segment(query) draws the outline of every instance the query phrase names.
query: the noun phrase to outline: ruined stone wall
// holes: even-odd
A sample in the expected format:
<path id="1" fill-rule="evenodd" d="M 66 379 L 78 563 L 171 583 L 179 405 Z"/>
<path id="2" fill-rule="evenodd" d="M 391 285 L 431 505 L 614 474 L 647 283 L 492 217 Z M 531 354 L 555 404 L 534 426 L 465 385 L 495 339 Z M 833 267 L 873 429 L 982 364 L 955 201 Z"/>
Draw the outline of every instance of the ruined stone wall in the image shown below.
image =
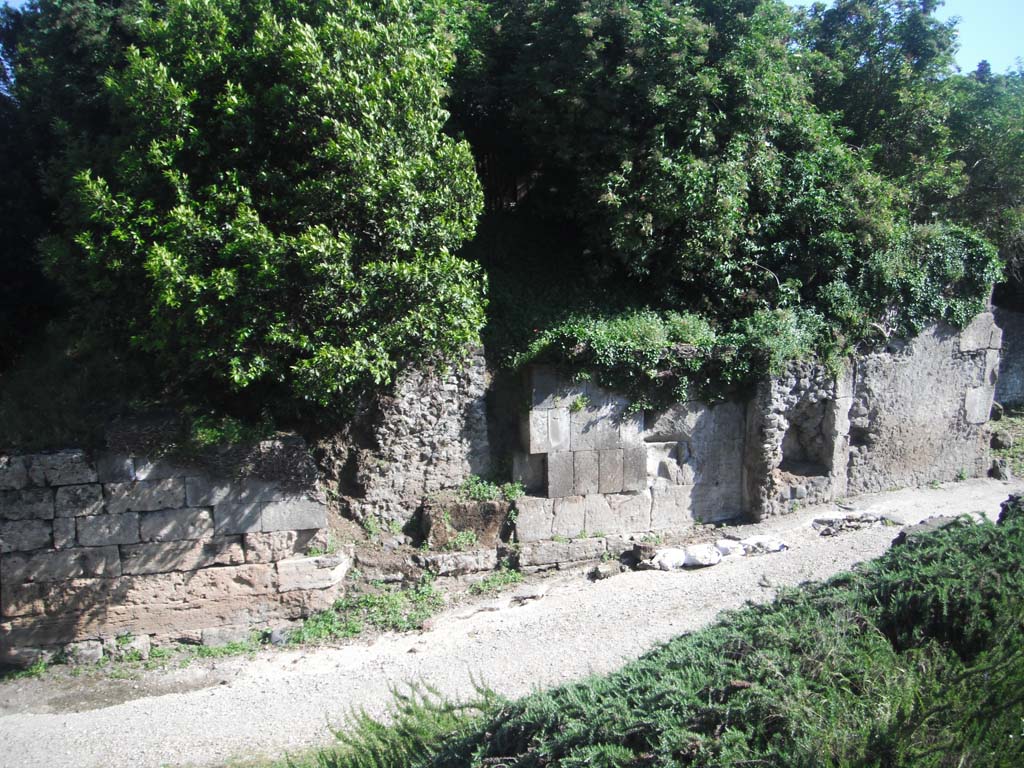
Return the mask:
<path id="1" fill-rule="evenodd" d="M 909 342 L 892 351 L 864 356 L 856 362 L 853 384 L 853 402 L 850 410 L 848 488 L 851 494 L 892 489 L 984 475 L 989 467 L 987 424 L 994 396 L 1002 334 L 991 313 L 982 313 L 961 333 L 947 326 L 932 326 Z"/>
<path id="2" fill-rule="evenodd" d="M 487 475 L 491 468 L 486 401 L 488 377 L 483 349 L 473 349 L 464 362 L 447 369 L 428 367 L 410 370 L 401 375 L 391 395 L 381 398 L 369 420 L 363 444 L 353 447 L 353 481 L 344 490 L 349 508 L 357 520 L 372 516 L 383 521 L 408 522 L 416 513 L 426 496 L 439 490 L 459 486 L 470 474 Z"/>
<path id="3" fill-rule="evenodd" d="M 526 373 L 527 407 L 523 413 L 520 451 L 515 458 L 515 477 L 525 484 L 529 496 L 518 503 L 517 539 L 522 543 L 521 563 L 540 566 L 556 555 L 585 555 L 602 540 L 611 549 L 616 537 L 684 531 L 693 524 L 740 519 L 754 520 L 854 494 L 986 474 L 989 464 L 987 423 L 993 397 L 1002 336 L 990 313 L 983 313 L 961 332 L 935 325 L 910 342 L 893 342 L 887 351 L 858 357 L 837 374 L 816 363 L 791 363 L 781 375 L 763 381 L 749 402 L 681 403 L 662 413 L 632 413 L 626 400 L 587 382 L 575 383 L 553 368 L 537 367 Z"/>
<path id="4" fill-rule="evenodd" d="M 107 453 L 91 456 L 78 449 L 51 453 L 0 457 L 0 662 L 25 663 L 41 653 L 64 649 L 72 656 L 95 657 L 94 649 L 120 635 L 196 641 L 306 616 L 334 600 L 350 559 L 345 555 L 306 557 L 307 551 L 326 548 L 327 511 L 311 485 L 298 487 L 277 479 L 215 477 L 200 466 Z M 277 453 L 293 456 L 293 445 Z M 270 454 L 277 441 L 267 441 Z"/>
<path id="5" fill-rule="evenodd" d="M 995 397 L 998 402 L 1005 405 L 1017 405 L 1024 404 L 1024 313 L 997 308 L 994 312 L 996 323 L 1002 331 L 1002 351 Z"/>

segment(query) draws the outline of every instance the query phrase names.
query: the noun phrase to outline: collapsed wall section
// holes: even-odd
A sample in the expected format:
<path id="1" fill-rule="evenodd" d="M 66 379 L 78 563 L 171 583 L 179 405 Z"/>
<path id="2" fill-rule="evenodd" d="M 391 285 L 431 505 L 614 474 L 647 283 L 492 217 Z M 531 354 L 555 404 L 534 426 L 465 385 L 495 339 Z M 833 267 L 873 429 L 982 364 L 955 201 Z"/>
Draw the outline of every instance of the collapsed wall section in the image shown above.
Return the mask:
<path id="1" fill-rule="evenodd" d="M 64 650 L 81 655 L 83 644 L 97 645 L 126 634 L 165 640 L 200 641 L 232 631 L 246 635 L 251 627 L 293 620 L 327 607 L 337 596 L 350 560 L 344 555 L 306 557 L 308 552 L 327 548 L 327 512 L 312 486 L 294 486 L 285 481 L 255 477 L 232 479 L 215 476 L 201 466 L 108 453 L 92 456 L 78 449 L 53 453 L 0 456 L 0 662 L 24 663 L 40 653 Z M 280 456 L 295 457 L 294 446 L 280 446 Z M 276 441 L 266 441 L 265 450 L 273 455 Z"/>

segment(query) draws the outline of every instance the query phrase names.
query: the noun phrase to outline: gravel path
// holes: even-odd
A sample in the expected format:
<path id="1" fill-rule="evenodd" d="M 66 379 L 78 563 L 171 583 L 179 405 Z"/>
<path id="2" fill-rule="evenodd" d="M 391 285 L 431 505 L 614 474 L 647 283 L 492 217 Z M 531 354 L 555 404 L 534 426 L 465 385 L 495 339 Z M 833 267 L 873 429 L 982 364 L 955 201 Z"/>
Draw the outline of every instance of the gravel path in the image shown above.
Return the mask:
<path id="1" fill-rule="evenodd" d="M 752 533 L 772 532 L 781 536 L 791 549 L 777 554 L 727 560 L 713 568 L 684 572 L 632 571 L 604 581 L 590 583 L 579 574 L 560 574 L 540 582 L 548 587 L 545 597 L 513 608 L 508 595 L 456 608 L 436 618 L 430 631 L 415 635 L 386 636 L 366 647 L 261 653 L 254 659 L 228 658 L 201 672 L 151 673 L 141 681 L 116 681 L 138 687 L 138 699 L 77 712 L 89 692 L 52 690 L 53 680 L 11 681 L 0 686 L 0 766 L 15 768 L 194 766 L 222 765 L 230 760 L 301 750 L 330 740 L 330 725 L 340 725 L 354 708 L 384 713 L 393 687 L 409 681 L 423 681 L 450 697 L 471 697 L 476 683 L 486 685 L 509 697 L 614 670 L 661 642 L 710 623 L 720 611 L 772 598 L 775 588 L 823 578 L 884 552 L 899 529 L 881 526 L 822 539 L 811 527 L 811 520 L 836 508 L 825 505 L 747 528 Z M 1017 485 L 975 479 L 934 489 L 916 489 L 860 497 L 850 502 L 857 510 L 881 513 L 908 525 L 931 515 L 998 514 L 999 504 Z"/>

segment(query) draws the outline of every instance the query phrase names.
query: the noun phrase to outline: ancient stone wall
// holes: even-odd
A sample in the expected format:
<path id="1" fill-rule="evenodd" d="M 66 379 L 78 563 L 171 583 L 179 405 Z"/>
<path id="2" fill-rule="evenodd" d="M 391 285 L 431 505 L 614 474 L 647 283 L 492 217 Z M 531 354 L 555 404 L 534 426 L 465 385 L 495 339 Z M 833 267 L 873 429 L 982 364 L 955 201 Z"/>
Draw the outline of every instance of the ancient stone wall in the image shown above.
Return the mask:
<path id="1" fill-rule="evenodd" d="M 363 444 L 352 447 L 352 481 L 343 489 L 349 509 L 356 518 L 374 517 L 382 521 L 408 522 L 416 513 L 427 494 L 460 485 L 470 474 L 487 475 L 491 468 L 486 399 L 488 376 L 482 349 L 474 349 L 463 362 L 447 369 L 430 367 L 409 370 L 400 377 L 391 395 L 381 398 L 367 422 Z"/>
<path id="2" fill-rule="evenodd" d="M 108 453 L 91 456 L 78 449 L 53 453 L 0 456 L 0 662 L 24 663 L 42 652 L 67 651 L 71 656 L 90 657 L 104 643 L 124 634 L 155 639 L 202 641 L 302 617 L 329 605 L 336 595 L 350 559 L 344 555 L 306 557 L 311 550 L 323 551 L 327 543 L 327 511 L 311 485 L 300 488 L 278 479 L 216 477 L 202 467 L 165 459 L 155 460 Z M 294 455 L 293 445 L 278 453 Z"/>
<path id="3" fill-rule="evenodd" d="M 1017 405 L 1024 404 L 1024 313 L 996 308 L 995 313 L 996 322 L 1002 331 L 1002 352 L 995 398 L 1000 403 L 1006 405 Z"/>
<path id="4" fill-rule="evenodd" d="M 1001 335 L 991 313 L 981 314 L 963 331 L 935 325 L 910 342 L 892 342 L 888 351 L 857 357 L 837 374 L 816 363 L 791 363 L 783 374 L 763 381 L 749 402 L 681 403 L 662 413 L 632 413 L 627 401 L 588 382 L 575 383 L 553 368 L 537 367 L 526 373 L 527 407 L 523 412 L 520 452 L 515 457 L 515 476 L 526 485 L 529 496 L 518 503 L 517 537 L 522 545 L 521 563 L 541 567 L 556 555 L 587 555 L 600 542 L 611 552 L 617 537 L 683 531 L 694 524 L 739 519 L 753 520 L 790 511 L 801 505 L 831 501 L 852 494 L 983 475 L 989 466 L 987 421 L 996 381 Z"/>
<path id="5" fill-rule="evenodd" d="M 856 362 L 853 385 L 853 401 L 850 411 L 848 485 L 849 493 L 871 492 L 984 475 L 990 465 L 988 422 L 995 389 L 1002 335 L 991 313 L 982 313 L 962 332 L 943 326 L 932 326 L 908 343 L 892 351 L 864 356 Z"/>

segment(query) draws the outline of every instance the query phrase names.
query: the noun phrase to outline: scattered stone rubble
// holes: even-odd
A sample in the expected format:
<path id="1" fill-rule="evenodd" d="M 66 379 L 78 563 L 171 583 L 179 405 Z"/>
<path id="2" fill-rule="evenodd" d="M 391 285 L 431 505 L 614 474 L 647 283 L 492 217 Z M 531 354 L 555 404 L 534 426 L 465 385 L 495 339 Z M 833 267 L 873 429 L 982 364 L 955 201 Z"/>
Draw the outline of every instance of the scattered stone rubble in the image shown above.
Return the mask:
<path id="1" fill-rule="evenodd" d="M 860 530 L 866 528 L 874 528 L 899 525 L 899 523 L 885 516 L 872 513 L 855 513 L 849 514 L 816 518 L 812 523 L 813 528 L 823 537 L 833 536 L 852 531 Z"/>

